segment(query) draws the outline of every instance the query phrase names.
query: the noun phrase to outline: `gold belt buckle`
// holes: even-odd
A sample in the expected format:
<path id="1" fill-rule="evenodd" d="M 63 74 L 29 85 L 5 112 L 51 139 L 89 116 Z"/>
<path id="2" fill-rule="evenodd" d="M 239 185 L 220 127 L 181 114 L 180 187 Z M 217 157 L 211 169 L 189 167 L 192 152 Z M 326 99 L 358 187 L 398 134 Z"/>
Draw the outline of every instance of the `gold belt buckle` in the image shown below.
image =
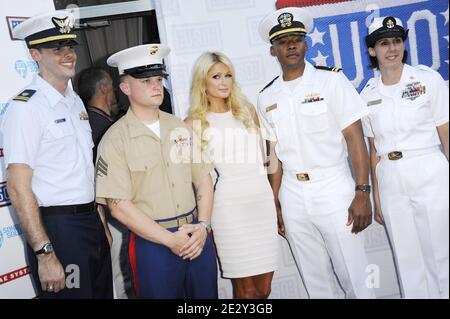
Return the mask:
<path id="1" fill-rule="evenodd" d="M 402 158 L 403 156 L 402 157 L 402 152 L 398 151 L 395 151 L 388 153 L 388 156 L 389 160 L 398 160 Z"/>
<path id="2" fill-rule="evenodd" d="M 300 181 L 309 181 L 310 179 L 308 173 L 299 173 L 297 174 L 296 175 L 297 179 Z"/>
<path id="3" fill-rule="evenodd" d="M 185 216 L 177 218 L 177 226 L 179 227 L 183 225 L 188 223 L 188 216 Z"/>
<path id="4" fill-rule="evenodd" d="M 177 223 L 178 227 L 182 226 L 182 225 L 190 223 L 193 219 L 193 214 L 189 214 L 189 215 L 177 218 Z"/>

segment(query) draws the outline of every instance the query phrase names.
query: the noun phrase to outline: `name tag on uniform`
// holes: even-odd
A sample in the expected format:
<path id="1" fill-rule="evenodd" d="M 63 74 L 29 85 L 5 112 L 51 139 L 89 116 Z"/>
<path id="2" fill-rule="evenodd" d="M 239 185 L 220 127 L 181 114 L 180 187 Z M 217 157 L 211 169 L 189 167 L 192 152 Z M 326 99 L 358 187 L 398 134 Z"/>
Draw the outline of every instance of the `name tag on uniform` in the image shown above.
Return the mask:
<path id="1" fill-rule="evenodd" d="M 64 118 L 60 118 L 62 119 L 57 119 L 53 122 L 57 124 L 65 122 L 67 120 Z"/>
<path id="2" fill-rule="evenodd" d="M 371 106 L 375 105 L 380 104 L 382 103 L 382 99 L 378 99 L 378 100 L 369 101 L 367 104 L 368 107 Z"/>
<path id="3" fill-rule="evenodd" d="M 266 113 L 271 111 L 277 108 L 277 104 L 274 104 L 266 108 Z"/>

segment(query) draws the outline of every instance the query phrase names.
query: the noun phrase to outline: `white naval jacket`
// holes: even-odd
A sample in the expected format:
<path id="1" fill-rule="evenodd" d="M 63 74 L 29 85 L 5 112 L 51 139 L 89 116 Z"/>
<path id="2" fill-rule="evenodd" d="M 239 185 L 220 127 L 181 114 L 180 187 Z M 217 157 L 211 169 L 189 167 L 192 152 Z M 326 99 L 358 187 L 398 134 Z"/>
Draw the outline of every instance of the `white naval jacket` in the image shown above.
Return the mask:
<path id="1" fill-rule="evenodd" d="M 364 134 L 368 137 L 374 137 L 375 146 L 378 156 L 394 151 L 403 151 L 427 148 L 436 145 L 440 145 L 440 141 L 436 127 L 449 122 L 449 94 L 447 85 L 439 73 L 426 66 L 420 65 L 413 67 L 405 63 L 400 81 L 396 86 L 393 97 L 381 82 L 381 76 L 371 78 L 360 94 L 369 108 L 369 115 L 363 119 L 363 126 Z"/>
<path id="2" fill-rule="evenodd" d="M 260 118 L 264 139 L 276 141 L 275 153 L 283 164 L 283 169 L 295 172 L 307 172 L 313 169 L 333 167 L 345 163 L 348 155 L 345 139 L 341 131 L 368 113 L 366 105 L 348 79 L 340 72 L 334 72 L 329 70 L 317 69 L 305 61 L 306 65 L 302 78 L 293 91 L 285 85 L 281 75 L 260 93 L 258 100 L 258 113 Z"/>

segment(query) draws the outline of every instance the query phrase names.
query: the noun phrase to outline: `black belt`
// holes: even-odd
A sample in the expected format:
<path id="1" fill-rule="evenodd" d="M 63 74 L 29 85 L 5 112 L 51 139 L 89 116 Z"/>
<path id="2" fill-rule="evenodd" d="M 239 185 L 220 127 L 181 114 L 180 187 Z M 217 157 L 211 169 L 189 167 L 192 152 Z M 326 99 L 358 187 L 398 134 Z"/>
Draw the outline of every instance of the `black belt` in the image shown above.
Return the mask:
<path id="1" fill-rule="evenodd" d="M 91 203 L 82 204 L 70 205 L 53 206 L 45 207 L 39 207 L 40 210 L 43 215 L 73 215 L 85 213 L 94 212 L 95 210 L 95 202 L 91 202 Z"/>

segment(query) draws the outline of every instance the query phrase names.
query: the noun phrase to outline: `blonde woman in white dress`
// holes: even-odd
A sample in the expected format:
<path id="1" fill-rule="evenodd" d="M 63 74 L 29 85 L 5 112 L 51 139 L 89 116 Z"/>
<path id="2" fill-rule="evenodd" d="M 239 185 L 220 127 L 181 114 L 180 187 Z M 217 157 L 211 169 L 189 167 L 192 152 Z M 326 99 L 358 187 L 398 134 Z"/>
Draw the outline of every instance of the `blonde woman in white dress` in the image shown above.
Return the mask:
<path id="1" fill-rule="evenodd" d="M 221 52 L 206 52 L 198 58 L 194 67 L 191 91 L 192 108 L 186 121 L 193 129 L 205 158 L 213 163 L 218 176 L 215 186 L 214 202 L 211 223 L 219 261 L 222 277 L 231 279 L 233 287 L 233 296 L 238 299 L 251 298 L 269 298 L 273 273 L 277 269 L 278 257 L 278 243 L 276 211 L 272 192 L 264 165 L 264 154 L 259 129 L 259 122 L 254 108 L 242 94 L 235 80 L 235 74 L 232 62 Z"/>

